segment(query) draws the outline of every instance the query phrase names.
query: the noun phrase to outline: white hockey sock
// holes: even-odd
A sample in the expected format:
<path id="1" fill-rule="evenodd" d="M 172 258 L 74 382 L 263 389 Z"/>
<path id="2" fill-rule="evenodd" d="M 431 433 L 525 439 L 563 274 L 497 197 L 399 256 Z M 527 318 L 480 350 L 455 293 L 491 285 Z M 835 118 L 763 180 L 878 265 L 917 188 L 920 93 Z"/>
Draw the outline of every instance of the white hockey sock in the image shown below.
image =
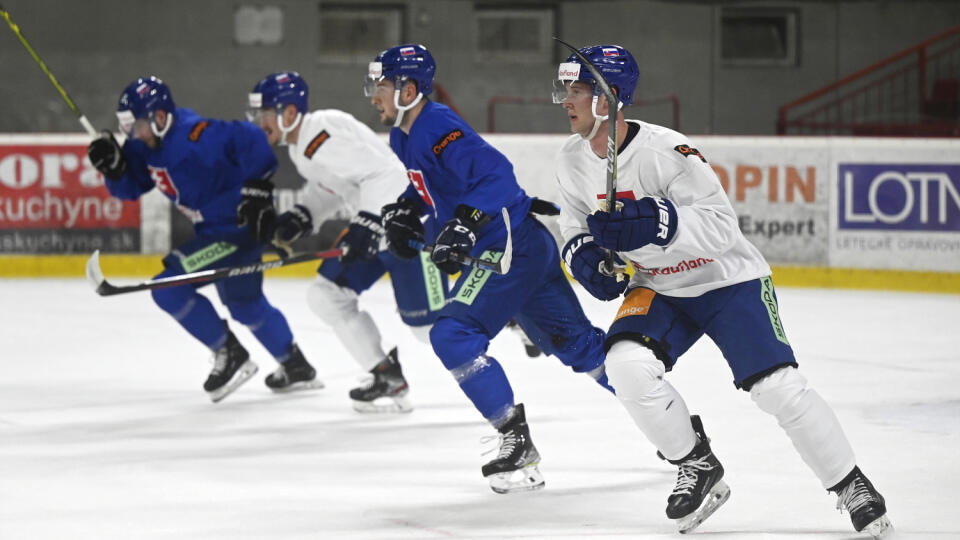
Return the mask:
<path id="1" fill-rule="evenodd" d="M 761 409 L 775 416 L 805 463 L 813 470 L 825 488 L 832 487 L 843 479 L 855 466 L 855 456 L 835 414 L 821 396 L 807 386 L 807 381 L 796 368 L 788 367 L 778 370 L 753 385 L 750 391 L 752 398 Z"/>
<path id="2" fill-rule="evenodd" d="M 690 421 L 690 414 L 683 399 L 673 386 L 663 379 L 665 370 L 662 362 L 656 358 L 650 350 L 635 342 L 621 341 L 613 345 L 607 354 L 605 362 L 607 377 L 617 396 L 636 424 L 652 444 L 668 459 L 677 460 L 690 453 L 698 441 Z"/>
<path id="3" fill-rule="evenodd" d="M 318 276 L 307 291 L 307 302 L 312 311 L 329 325 L 339 340 L 364 371 L 369 371 L 387 356 L 381 346 L 381 336 L 377 327 L 368 312 L 358 310 L 357 294 L 350 289 L 338 286 L 322 276 Z"/>

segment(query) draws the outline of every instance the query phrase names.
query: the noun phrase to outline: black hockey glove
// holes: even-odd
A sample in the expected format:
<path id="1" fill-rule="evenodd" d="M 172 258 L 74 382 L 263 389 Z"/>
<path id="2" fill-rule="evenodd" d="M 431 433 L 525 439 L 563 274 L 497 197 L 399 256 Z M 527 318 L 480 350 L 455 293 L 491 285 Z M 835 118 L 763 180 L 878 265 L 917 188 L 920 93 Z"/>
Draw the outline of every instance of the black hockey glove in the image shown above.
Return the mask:
<path id="1" fill-rule="evenodd" d="M 625 199 L 617 199 L 616 209 L 612 212 L 598 211 L 587 216 L 586 222 L 597 243 L 603 247 L 623 252 L 635 250 L 650 244 L 665 246 L 671 242 L 677 231 L 677 212 L 673 203 L 668 199 L 657 197 L 645 197 L 639 200 Z"/>
<path id="2" fill-rule="evenodd" d="M 446 223 L 437 238 L 431 258 L 439 269 L 449 274 L 454 274 L 460 271 L 462 256 L 469 255 L 476 244 L 478 230 L 491 220 L 490 216 L 479 210 L 460 204 L 455 211 L 455 218 Z"/>
<path id="3" fill-rule="evenodd" d="M 89 145 L 87 150 L 89 159 L 94 167 L 108 179 L 113 180 L 117 180 L 123 176 L 127 168 L 127 162 L 124 156 L 121 148 L 111 132 L 104 130 L 99 138 L 93 140 Z"/>
<path id="4" fill-rule="evenodd" d="M 411 246 L 411 242 L 424 242 L 424 227 L 420 219 L 420 212 L 419 207 L 415 201 L 408 199 L 401 199 L 397 202 L 385 205 L 381 210 L 381 214 L 389 251 L 401 259 L 412 259 L 418 255 L 419 250 Z"/>
<path id="5" fill-rule="evenodd" d="M 606 269 L 607 252 L 595 243 L 593 237 L 588 234 L 581 234 L 568 241 L 562 251 L 564 261 L 572 276 L 592 295 L 598 299 L 605 301 L 613 300 L 621 295 L 627 287 L 628 281 L 622 273 L 609 273 Z M 622 267 L 626 265 L 619 257 L 614 255 L 614 265 Z"/>
<path id="6" fill-rule="evenodd" d="M 250 180 L 245 182 L 241 190 L 241 201 L 237 208 L 237 222 L 239 226 L 247 226 L 251 235 L 259 242 L 266 243 L 272 240 L 276 224 L 276 212 L 273 205 L 273 183 L 268 180 Z"/>
<path id="7" fill-rule="evenodd" d="M 273 236 L 272 243 L 280 250 L 281 256 L 288 256 L 292 254 L 291 244 L 313 230 L 312 217 L 309 209 L 301 205 L 295 205 L 292 209 L 277 216 L 275 230 Z"/>
<path id="8" fill-rule="evenodd" d="M 384 232 L 380 222 L 380 217 L 365 211 L 361 211 L 351 219 L 347 230 L 337 245 L 346 249 L 346 253 L 340 259 L 345 263 L 361 260 L 369 260 L 376 256 L 379 251 L 380 241 Z"/>

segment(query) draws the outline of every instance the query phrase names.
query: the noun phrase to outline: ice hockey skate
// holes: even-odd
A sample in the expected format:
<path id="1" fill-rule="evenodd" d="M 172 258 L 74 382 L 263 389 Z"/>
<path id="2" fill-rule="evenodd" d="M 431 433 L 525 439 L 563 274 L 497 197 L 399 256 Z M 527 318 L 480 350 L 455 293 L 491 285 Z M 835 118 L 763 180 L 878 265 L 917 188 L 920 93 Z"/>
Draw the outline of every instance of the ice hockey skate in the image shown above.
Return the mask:
<path id="1" fill-rule="evenodd" d="M 482 467 L 482 475 L 488 478 L 492 491 L 502 494 L 541 489 L 546 483 L 538 468 L 540 457 L 530 437 L 529 428 L 526 422 L 523 404 L 517 404 L 510 420 L 499 428 L 499 451 L 497 457 Z"/>
<path id="2" fill-rule="evenodd" d="M 366 413 L 404 413 L 412 411 L 412 405 L 407 397 L 409 386 L 403 375 L 398 359 L 397 347 L 394 347 L 388 354 L 386 358 L 376 365 L 370 372 L 372 379 L 365 385 L 351 390 L 349 394 L 353 402 L 353 407 L 356 411 Z"/>
<path id="3" fill-rule="evenodd" d="M 289 357 L 272 373 L 265 378 L 265 385 L 273 391 L 279 393 L 284 393 L 299 390 L 324 388 L 323 382 L 317 379 L 315 369 L 308 363 L 297 345 L 293 344 Z"/>
<path id="4" fill-rule="evenodd" d="M 679 467 L 676 485 L 668 500 L 666 511 L 667 516 L 675 521 L 681 534 L 692 532 L 729 499 L 730 489 L 723 480 L 724 469 L 710 449 L 709 439 L 706 435 L 699 417 L 695 415 L 690 420 L 700 441 L 690 453 L 681 460 L 668 460 Z"/>
<path id="5" fill-rule="evenodd" d="M 886 514 L 885 500 L 863 474 L 857 466 L 839 484 L 830 490 L 838 495 L 837 507 L 841 512 L 845 509 L 849 512 L 855 531 L 867 533 L 878 539 L 883 538 L 894 531 L 893 527 Z"/>
<path id="6" fill-rule="evenodd" d="M 258 370 L 258 366 L 249 359 L 249 354 L 234 336 L 232 332 L 228 330 L 226 343 L 216 351 L 214 357 L 214 366 L 203 386 L 213 402 L 219 402 L 250 379 Z"/>

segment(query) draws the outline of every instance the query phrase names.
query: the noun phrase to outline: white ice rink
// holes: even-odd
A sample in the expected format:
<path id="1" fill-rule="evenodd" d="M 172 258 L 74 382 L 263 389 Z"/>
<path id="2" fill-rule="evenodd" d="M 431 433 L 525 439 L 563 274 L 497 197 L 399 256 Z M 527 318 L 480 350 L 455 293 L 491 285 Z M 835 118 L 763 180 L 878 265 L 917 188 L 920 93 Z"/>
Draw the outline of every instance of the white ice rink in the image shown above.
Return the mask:
<path id="1" fill-rule="evenodd" d="M 276 365 L 245 329 L 236 332 L 262 369 L 255 379 L 219 404 L 211 404 L 200 388 L 209 368 L 207 352 L 155 306 L 146 292 L 100 299 L 83 280 L 2 280 L 0 289 L 0 539 L 405 539 L 678 538 L 664 514 L 665 500 L 674 483 L 675 468 L 659 460 L 614 397 L 551 358 L 527 359 L 515 334 L 505 333 L 493 342 L 490 352 L 503 363 L 518 399 L 526 405 L 533 438 L 542 455 L 545 490 L 515 495 L 495 495 L 481 476 L 481 437 L 492 434 L 431 351 L 400 324 L 387 282 L 381 281 L 363 299 L 390 343 L 398 343 L 416 409 L 404 416 L 362 416 L 352 411 L 347 396 L 359 372 L 335 338 L 309 311 L 303 298 L 307 280 L 267 279 L 268 298 L 285 312 L 306 355 L 328 386 L 321 391 L 273 396 L 261 381 Z M 887 499 L 889 514 L 902 539 L 960 539 L 957 505 L 960 471 L 960 297 L 921 294 L 780 289 L 782 318 L 805 375 L 837 412 L 863 468 Z M 704 421 L 733 497 L 694 534 L 711 539 L 860 539 L 772 419 L 757 409 L 744 392 L 735 390 L 723 359 L 713 344 L 703 339 L 681 361 L 669 378 Z M 586 310 L 597 326 L 607 327 L 616 306 L 586 299 Z"/>

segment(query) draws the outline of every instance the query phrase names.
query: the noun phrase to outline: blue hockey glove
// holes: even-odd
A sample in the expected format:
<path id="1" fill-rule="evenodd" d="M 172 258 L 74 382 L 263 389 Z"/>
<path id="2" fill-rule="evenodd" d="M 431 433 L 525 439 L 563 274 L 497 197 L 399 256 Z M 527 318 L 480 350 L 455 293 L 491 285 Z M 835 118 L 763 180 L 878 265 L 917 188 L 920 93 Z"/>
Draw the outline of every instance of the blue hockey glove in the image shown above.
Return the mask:
<path id="1" fill-rule="evenodd" d="M 239 226 L 248 226 L 251 235 L 258 241 L 264 243 L 272 241 L 276 219 L 276 212 L 273 205 L 273 184 L 270 180 L 258 180 L 246 181 L 241 190 L 241 201 L 237 208 L 237 222 Z"/>
<path id="2" fill-rule="evenodd" d="M 418 242 L 424 242 L 425 229 L 420 219 L 420 209 L 415 201 L 401 198 L 398 202 L 385 205 L 381 210 L 381 214 L 389 251 L 401 259 L 411 259 L 417 256 L 420 251 L 410 246 L 411 241 Z"/>
<path id="3" fill-rule="evenodd" d="M 469 255 L 476 244 L 478 230 L 492 218 L 480 210 L 460 204 L 455 211 L 455 218 L 446 223 L 437 238 L 431 255 L 431 259 L 439 269 L 449 274 L 454 274 L 460 271 L 462 265 L 454 254 Z"/>
<path id="4" fill-rule="evenodd" d="M 127 162 L 123 155 L 121 148 L 111 132 L 104 130 L 99 138 L 93 140 L 88 147 L 88 156 L 93 166 L 109 180 L 117 180 L 123 176 L 127 168 Z"/>
<path id="5" fill-rule="evenodd" d="M 605 301 L 613 300 L 621 295 L 627 287 L 628 281 L 622 274 L 610 273 L 605 270 L 607 256 L 607 252 L 600 247 L 589 234 L 581 234 L 568 241 L 562 251 L 564 261 L 572 276 L 587 289 L 590 294 L 599 299 Z M 618 257 L 614 256 L 614 266 L 625 266 L 624 262 Z"/>
<path id="6" fill-rule="evenodd" d="M 598 211 L 586 217 L 587 225 L 597 244 L 606 248 L 622 252 L 634 250 L 650 244 L 664 246 L 670 243 L 676 233 L 677 225 L 677 213 L 674 205 L 670 200 L 658 197 L 645 197 L 639 200 L 618 199 L 616 209 L 612 212 Z"/>
<path id="7" fill-rule="evenodd" d="M 276 219 L 276 225 L 272 241 L 273 245 L 281 250 L 281 255 L 291 255 L 292 251 L 291 244 L 313 230 L 312 217 L 309 209 L 301 205 L 295 205 L 292 209 L 279 215 Z"/>
<path id="8" fill-rule="evenodd" d="M 379 251 L 380 241 L 384 231 L 380 221 L 380 217 L 365 211 L 361 211 L 350 220 L 347 231 L 336 245 L 346 249 L 346 253 L 340 257 L 344 264 L 360 260 L 369 260 L 376 256 Z"/>

